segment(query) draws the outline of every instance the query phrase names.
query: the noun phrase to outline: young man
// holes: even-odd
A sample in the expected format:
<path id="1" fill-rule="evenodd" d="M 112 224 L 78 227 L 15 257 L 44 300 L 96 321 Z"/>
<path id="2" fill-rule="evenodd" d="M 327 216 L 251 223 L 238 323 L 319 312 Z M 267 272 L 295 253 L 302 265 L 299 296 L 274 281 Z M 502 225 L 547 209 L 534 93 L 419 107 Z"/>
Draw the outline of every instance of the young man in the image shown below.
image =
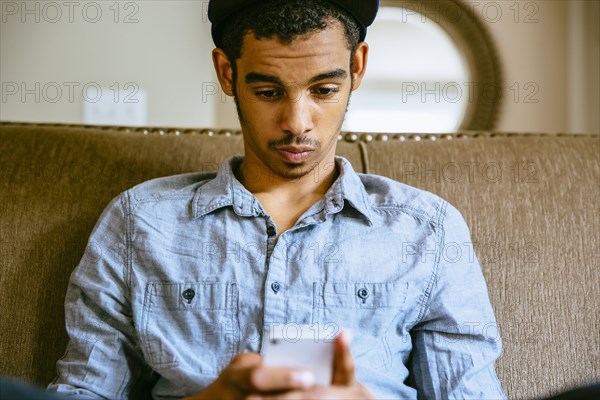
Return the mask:
<path id="1" fill-rule="evenodd" d="M 433 195 L 378 176 L 356 174 L 346 160 L 335 156 L 337 139 L 352 91 L 359 87 L 367 66 L 366 27 L 373 21 L 379 4 L 376 0 L 330 0 L 284 1 L 212 0 L 209 9 L 215 43 L 213 61 L 222 89 L 236 100 L 245 146 L 245 156 L 225 160 L 217 174 L 190 174 L 154 180 L 135 187 L 115 199 L 101 217 L 89 241 L 103 250 L 100 258 L 86 254 L 72 276 L 66 302 L 67 328 L 71 340 L 65 357 L 58 362 L 59 376 L 50 388 L 83 397 L 124 398 L 146 376 L 156 398 L 189 396 L 194 399 L 255 398 L 333 399 L 338 398 L 505 398 L 493 368 L 501 347 L 480 266 L 472 253 L 447 251 L 470 242 L 468 230 L 460 214 L 446 202 Z M 265 327 L 308 324 L 353 332 L 353 336 L 341 332 L 336 342 L 331 385 L 316 385 L 311 371 L 263 366 L 261 352 Z"/>

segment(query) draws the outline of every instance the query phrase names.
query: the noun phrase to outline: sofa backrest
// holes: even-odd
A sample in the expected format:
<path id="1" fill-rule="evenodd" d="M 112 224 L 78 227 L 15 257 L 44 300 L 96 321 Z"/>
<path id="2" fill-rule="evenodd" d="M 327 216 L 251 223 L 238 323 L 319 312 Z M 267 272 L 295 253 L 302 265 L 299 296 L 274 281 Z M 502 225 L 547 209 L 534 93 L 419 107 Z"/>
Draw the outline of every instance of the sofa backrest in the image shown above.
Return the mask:
<path id="1" fill-rule="evenodd" d="M 496 368 L 509 398 L 533 398 L 597 380 L 600 375 L 600 298 L 597 294 L 600 283 L 599 265 L 600 243 L 600 137 L 596 135 L 524 135 L 471 133 L 439 136 L 380 136 L 364 135 L 355 142 L 352 134 L 338 144 L 338 154 L 349 158 L 357 171 L 381 174 L 440 195 L 461 210 L 471 229 L 473 244 L 464 244 L 464 252 L 473 246 L 483 268 L 504 344 L 504 352 Z M 69 276 L 83 254 L 89 233 L 107 203 L 126 188 L 155 177 L 194 171 L 213 171 L 226 156 L 243 153 L 242 136 L 220 132 L 167 129 L 133 129 L 105 127 L 1 123 L 0 128 L 1 193 L 0 202 L 0 373 L 45 386 L 54 377 L 56 360 L 63 354 L 66 344 L 63 303 Z"/>

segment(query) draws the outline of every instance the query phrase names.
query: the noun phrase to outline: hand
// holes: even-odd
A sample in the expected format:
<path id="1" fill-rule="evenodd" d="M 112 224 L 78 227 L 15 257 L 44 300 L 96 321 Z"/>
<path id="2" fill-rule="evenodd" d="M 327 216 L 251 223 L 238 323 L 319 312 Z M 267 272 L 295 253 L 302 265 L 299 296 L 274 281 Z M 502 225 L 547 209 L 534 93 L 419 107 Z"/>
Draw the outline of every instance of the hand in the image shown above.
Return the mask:
<path id="1" fill-rule="evenodd" d="M 349 333 L 344 331 L 337 338 L 335 347 L 332 385 L 328 386 L 309 385 L 303 388 L 291 389 L 287 391 L 274 394 L 264 393 L 254 393 L 247 400 L 296 399 L 374 399 L 376 398 L 361 384 L 355 379 L 354 363 L 349 346 L 350 340 Z"/>
<path id="2" fill-rule="evenodd" d="M 349 346 L 350 339 L 347 332 L 342 332 L 336 340 L 334 358 L 332 385 L 328 386 L 320 386 L 314 385 L 315 378 L 312 372 L 295 368 L 275 368 L 262 366 L 262 357 L 256 353 L 244 353 L 238 354 L 213 383 L 201 392 L 185 400 L 242 399 L 370 399 L 375 398 L 368 390 L 355 379 L 354 365 Z"/>
<path id="3" fill-rule="evenodd" d="M 309 388 L 314 385 L 315 378 L 312 372 L 293 368 L 270 368 L 262 366 L 262 357 L 256 353 L 239 353 L 221 373 L 216 380 L 203 391 L 185 399 L 191 400 L 238 399 L 246 399 L 250 393 L 263 393 L 286 392 Z"/>

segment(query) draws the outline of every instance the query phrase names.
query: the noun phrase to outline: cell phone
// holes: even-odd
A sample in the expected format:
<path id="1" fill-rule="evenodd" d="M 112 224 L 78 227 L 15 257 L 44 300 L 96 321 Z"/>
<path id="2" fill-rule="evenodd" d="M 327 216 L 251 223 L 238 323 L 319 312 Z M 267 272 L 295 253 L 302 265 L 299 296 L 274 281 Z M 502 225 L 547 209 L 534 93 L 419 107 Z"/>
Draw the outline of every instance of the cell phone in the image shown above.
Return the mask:
<path id="1" fill-rule="evenodd" d="M 312 371 L 316 379 L 316 385 L 331 385 L 335 339 L 339 332 L 333 325 L 325 326 L 289 324 L 277 325 L 265 328 L 263 347 L 263 365 L 270 367 L 283 367 L 300 368 Z"/>

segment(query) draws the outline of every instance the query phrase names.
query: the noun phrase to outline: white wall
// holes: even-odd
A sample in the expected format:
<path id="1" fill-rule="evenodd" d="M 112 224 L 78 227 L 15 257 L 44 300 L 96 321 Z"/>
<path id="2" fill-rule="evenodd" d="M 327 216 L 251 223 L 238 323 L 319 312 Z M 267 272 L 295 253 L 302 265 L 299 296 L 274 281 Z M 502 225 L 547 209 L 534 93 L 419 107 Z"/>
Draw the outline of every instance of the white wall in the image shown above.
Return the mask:
<path id="1" fill-rule="evenodd" d="M 503 68 L 505 80 L 503 110 L 497 126 L 498 131 L 564 132 L 568 130 L 567 54 L 568 10 L 566 1 L 499 1 L 483 0 L 480 10 L 493 37 L 503 61 Z M 502 11 L 502 17 L 497 17 L 497 9 Z"/>
<path id="2" fill-rule="evenodd" d="M 126 83 L 131 82 L 147 92 L 148 125 L 185 126 L 209 126 L 215 123 L 215 102 L 202 100 L 203 82 L 213 82 L 211 58 L 212 43 L 209 24 L 204 22 L 207 1 L 150 1 L 120 2 L 116 8 L 114 1 L 74 2 L 70 9 L 65 1 L 26 1 L 2 1 L 0 5 L 2 12 L 0 29 L 0 77 L 3 87 L 0 118 L 4 120 L 18 120 L 64 122 L 82 122 L 85 98 L 81 89 L 87 85 L 91 88 L 87 100 L 95 99 L 94 84 L 113 89 L 104 91 L 103 96 L 115 95 L 114 84 L 123 89 Z M 26 89 L 38 92 L 22 96 L 23 83 Z M 63 89 L 63 95 L 57 99 L 56 84 Z M 7 88 L 13 92 L 15 83 L 19 89 L 19 93 L 7 94 Z M 74 96 L 69 99 L 69 87 L 74 88 Z M 25 14 L 25 8 L 35 12 Z M 125 92 L 133 94 L 133 87 Z M 63 14 L 59 19 L 57 9 Z M 98 18 L 97 10 L 102 12 Z"/>
<path id="3" fill-rule="evenodd" d="M 591 54 L 598 54 L 598 4 L 598 0 L 532 0 L 508 1 L 479 0 L 471 3 L 481 3 L 477 7 L 496 43 L 503 62 L 505 83 L 503 110 L 496 129 L 504 131 L 557 132 L 599 132 L 598 78 L 600 68 L 596 59 L 594 69 Z M 502 16 L 498 19 L 496 9 L 501 10 Z M 592 33 L 595 29 L 595 42 Z"/>
<path id="4" fill-rule="evenodd" d="M 3 85 L 0 114 L 2 120 L 82 122 L 84 98 L 80 90 L 85 84 L 96 83 L 106 88 L 116 83 L 121 87 L 131 81 L 146 91 L 148 98 L 148 125 L 211 127 L 238 127 L 233 102 L 217 93 L 211 96 L 216 80 L 212 69 L 210 27 L 205 15 L 208 1 L 152 1 L 118 2 L 118 22 L 114 23 L 115 9 L 113 1 L 77 2 L 71 17 L 65 1 L 27 1 L 27 8 L 39 12 L 25 14 L 22 1 L 1 0 L 0 5 L 0 79 Z M 505 99 L 497 130 L 544 132 L 598 131 L 597 91 L 591 84 L 598 82 L 598 39 L 590 40 L 590 32 L 597 32 L 598 20 L 598 0 L 468 0 L 479 15 L 483 16 L 502 57 L 506 84 L 504 89 Z M 21 97 L 21 84 L 34 91 L 36 81 L 40 86 L 38 102 L 32 93 Z M 63 96 L 55 103 L 48 101 L 56 97 L 52 85 L 43 87 L 53 82 L 63 87 Z M 98 22 L 92 23 L 97 7 L 89 3 L 98 4 L 103 14 Z M 74 98 L 69 100 L 68 85 L 78 84 Z M 56 7 L 62 9 L 62 17 L 56 21 Z M 127 15 L 138 22 L 124 23 Z M 9 93 L 17 84 L 20 93 Z M 494 13 L 498 8 L 503 14 L 499 17 Z M 584 113 L 581 103 L 587 107 Z"/>
<path id="5" fill-rule="evenodd" d="M 568 54 L 569 64 L 569 130 L 576 132 L 600 132 L 600 15 L 600 1 L 576 0 L 571 0 L 569 4 L 569 50 Z"/>

